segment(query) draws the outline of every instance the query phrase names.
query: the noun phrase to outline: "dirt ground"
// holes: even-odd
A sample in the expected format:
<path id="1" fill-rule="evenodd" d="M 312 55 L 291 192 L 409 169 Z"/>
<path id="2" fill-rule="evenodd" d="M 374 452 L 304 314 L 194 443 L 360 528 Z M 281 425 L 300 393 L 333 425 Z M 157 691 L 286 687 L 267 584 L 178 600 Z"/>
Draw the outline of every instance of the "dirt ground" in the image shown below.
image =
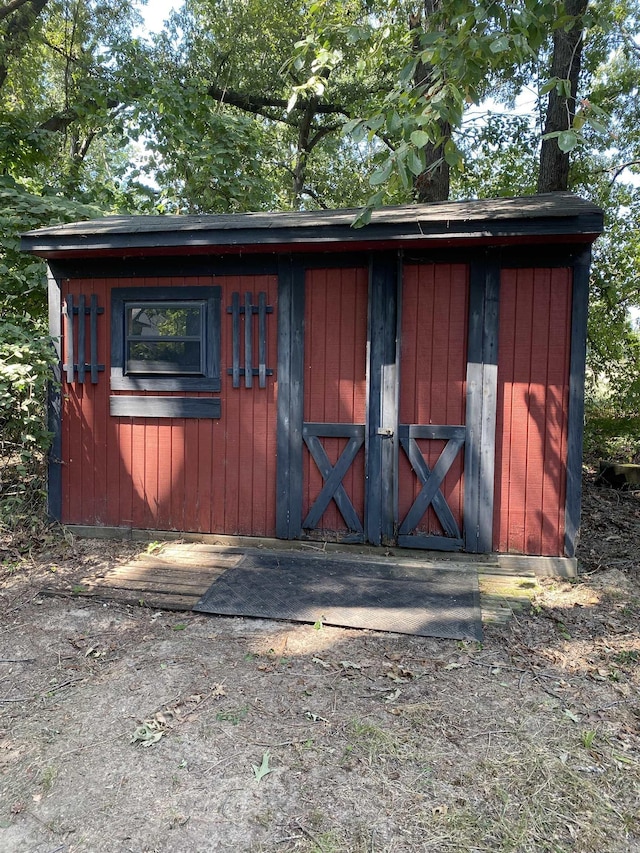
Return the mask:
<path id="1" fill-rule="evenodd" d="M 640 496 L 599 490 L 587 483 L 581 556 L 583 572 L 578 582 L 543 580 L 530 612 L 517 615 L 507 627 L 487 626 L 482 644 L 245 619 L 170 613 L 74 598 L 46 598 L 38 593 L 54 574 L 72 580 L 131 557 L 145 546 L 54 537 L 45 550 L 19 555 L 9 538 L 0 541 L 0 850 L 4 853 L 174 853 L 221 851 L 345 853 L 450 853 L 464 851 L 589 851 L 611 853 L 640 850 Z"/>

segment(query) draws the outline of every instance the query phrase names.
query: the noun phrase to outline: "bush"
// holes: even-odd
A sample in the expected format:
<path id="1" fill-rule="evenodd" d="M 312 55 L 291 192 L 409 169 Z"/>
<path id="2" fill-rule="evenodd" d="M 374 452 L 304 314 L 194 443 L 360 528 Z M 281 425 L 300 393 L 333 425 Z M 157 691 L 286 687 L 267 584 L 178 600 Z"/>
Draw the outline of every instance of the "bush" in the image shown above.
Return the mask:
<path id="1" fill-rule="evenodd" d="M 43 518 L 45 491 L 46 454 L 51 442 L 51 435 L 47 428 L 46 408 L 47 384 L 52 375 L 51 370 L 55 354 L 49 337 L 40 323 L 33 322 L 30 329 L 13 322 L 0 321 L 0 526 L 13 529 L 36 517 Z"/>
<path id="2" fill-rule="evenodd" d="M 626 413 L 613 408 L 588 406 L 587 411 L 584 446 L 586 461 L 594 464 L 600 459 L 621 462 L 640 463 L 640 416 L 635 413 Z"/>

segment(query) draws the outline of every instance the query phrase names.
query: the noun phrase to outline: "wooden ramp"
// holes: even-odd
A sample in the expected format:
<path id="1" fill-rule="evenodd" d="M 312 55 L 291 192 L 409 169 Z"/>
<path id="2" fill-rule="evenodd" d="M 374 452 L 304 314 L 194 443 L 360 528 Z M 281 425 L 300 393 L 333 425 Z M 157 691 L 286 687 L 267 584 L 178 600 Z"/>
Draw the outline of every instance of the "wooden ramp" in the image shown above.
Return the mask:
<path id="1" fill-rule="evenodd" d="M 53 596 L 71 596 L 118 602 L 122 604 L 173 611 L 190 611 L 218 577 L 238 564 L 245 556 L 264 553 L 264 549 L 241 547 L 218 546 L 196 543 L 167 543 L 155 549 L 148 548 L 127 563 L 115 566 L 105 573 L 88 574 L 73 584 L 62 582 L 41 589 L 42 594 Z M 467 571 L 474 567 L 478 570 L 482 623 L 505 623 L 516 613 L 529 607 L 537 588 L 536 578 L 531 576 L 514 576 L 482 563 L 475 564 L 469 561 L 464 565 Z M 421 561 L 426 573 L 431 568 L 451 568 L 451 560 L 436 561 L 431 559 Z M 404 561 L 414 566 L 418 562 L 413 559 Z M 288 548 L 286 552 L 290 557 L 292 552 Z M 347 559 L 352 555 L 343 555 Z"/>

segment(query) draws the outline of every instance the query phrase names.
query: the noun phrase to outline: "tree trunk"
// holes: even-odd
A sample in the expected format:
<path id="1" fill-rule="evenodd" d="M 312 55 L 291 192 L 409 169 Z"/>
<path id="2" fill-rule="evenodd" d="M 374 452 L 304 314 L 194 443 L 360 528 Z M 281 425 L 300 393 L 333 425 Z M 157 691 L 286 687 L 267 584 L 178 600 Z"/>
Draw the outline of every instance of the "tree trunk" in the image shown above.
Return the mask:
<path id="1" fill-rule="evenodd" d="M 3 10 L 2 18 L 8 18 L 10 13 L 15 13 L 9 19 L 4 33 L 0 34 L 0 89 L 4 84 L 8 74 L 10 60 L 17 58 L 28 43 L 34 24 L 49 0 L 30 0 L 25 3 L 9 3 Z"/>
<path id="2" fill-rule="evenodd" d="M 437 144 L 429 143 L 425 146 L 426 165 L 424 171 L 416 177 L 414 184 L 416 201 L 420 203 L 428 203 L 448 200 L 450 188 L 450 168 L 444 157 L 444 145 L 451 136 L 451 126 L 446 122 L 441 122 L 439 126 L 441 142 Z M 420 33 L 429 29 L 429 20 L 439 10 L 440 0 L 424 0 L 424 24 L 418 16 L 410 16 L 409 24 L 414 40 L 414 50 L 419 53 L 420 47 Z M 433 79 L 433 68 L 427 64 L 420 61 L 417 66 L 414 77 L 414 85 L 428 88 Z"/>
<path id="3" fill-rule="evenodd" d="M 560 95 L 555 88 L 549 93 L 544 134 L 570 129 L 575 115 L 575 105 L 583 43 L 582 35 L 583 19 L 589 0 L 565 0 L 564 11 L 575 19 L 569 30 L 560 27 L 555 32 L 554 37 L 551 76 L 570 81 L 570 98 Z M 543 140 L 541 148 L 538 187 L 539 193 L 567 190 L 569 182 L 569 153 L 560 149 L 557 138 Z"/>

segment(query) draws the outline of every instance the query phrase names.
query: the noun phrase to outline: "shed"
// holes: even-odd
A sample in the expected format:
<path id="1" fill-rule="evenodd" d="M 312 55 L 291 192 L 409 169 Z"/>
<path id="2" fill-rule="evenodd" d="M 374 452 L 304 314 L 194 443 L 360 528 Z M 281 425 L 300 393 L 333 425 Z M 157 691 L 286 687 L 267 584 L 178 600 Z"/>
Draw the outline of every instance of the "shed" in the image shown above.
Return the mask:
<path id="1" fill-rule="evenodd" d="M 30 231 L 22 237 L 23 250 L 48 260 L 50 328 L 59 348 L 58 380 L 50 399 L 50 423 L 55 437 L 49 463 L 49 513 L 66 525 L 332 541 L 453 552 L 547 556 L 560 571 L 574 571 L 579 521 L 588 281 L 592 243 L 603 228 L 602 210 L 570 193 L 378 209 L 364 228 L 352 227 L 356 210 L 183 216 L 115 216 Z"/>

